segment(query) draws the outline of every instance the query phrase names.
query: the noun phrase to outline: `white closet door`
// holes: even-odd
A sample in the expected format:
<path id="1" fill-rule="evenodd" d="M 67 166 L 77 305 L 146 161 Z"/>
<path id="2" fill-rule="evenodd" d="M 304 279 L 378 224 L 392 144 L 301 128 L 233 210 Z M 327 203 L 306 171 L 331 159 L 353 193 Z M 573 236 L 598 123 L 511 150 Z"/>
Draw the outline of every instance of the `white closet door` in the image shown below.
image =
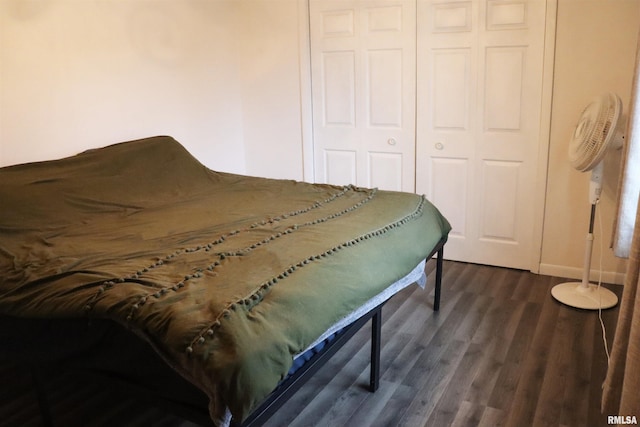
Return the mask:
<path id="1" fill-rule="evenodd" d="M 340 185 L 349 184 L 390 190 L 415 191 L 415 176 L 416 34 L 416 0 L 309 0 L 310 23 L 314 156 L 315 181 Z"/>
<path id="2" fill-rule="evenodd" d="M 445 1 L 419 1 L 417 20 L 418 24 L 417 191 L 423 193 L 441 209 L 453 227 L 445 253 L 448 259 L 526 269 L 530 269 L 534 244 L 534 223 L 536 178 L 544 179 L 544 171 L 538 173 L 542 96 L 546 2 L 541 0 L 519 0 Z"/>

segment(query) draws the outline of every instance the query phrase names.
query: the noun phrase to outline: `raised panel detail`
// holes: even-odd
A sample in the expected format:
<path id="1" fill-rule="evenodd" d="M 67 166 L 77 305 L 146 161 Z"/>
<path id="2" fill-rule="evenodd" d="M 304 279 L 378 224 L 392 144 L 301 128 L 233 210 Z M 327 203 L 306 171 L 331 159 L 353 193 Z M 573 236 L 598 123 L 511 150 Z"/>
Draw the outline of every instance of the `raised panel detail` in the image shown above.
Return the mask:
<path id="1" fill-rule="evenodd" d="M 327 12 L 322 14 L 322 23 L 321 25 L 323 37 L 335 37 L 354 36 L 354 10 L 345 10 L 343 11 L 335 11 Z"/>
<path id="2" fill-rule="evenodd" d="M 368 32 L 384 32 L 388 31 L 399 32 L 402 30 L 402 6 L 390 6 L 386 7 L 368 8 Z"/>
<path id="3" fill-rule="evenodd" d="M 369 126 L 402 127 L 402 49 L 397 49 L 368 50 L 367 60 L 368 68 L 368 100 Z"/>
<path id="4" fill-rule="evenodd" d="M 326 150 L 324 151 L 325 179 L 325 183 L 336 185 L 346 185 L 356 183 L 356 151 Z"/>
<path id="5" fill-rule="evenodd" d="M 470 85 L 470 66 L 471 54 L 470 49 L 438 49 L 433 52 L 433 79 L 432 84 L 433 92 L 433 121 L 435 129 L 458 129 L 463 130 L 468 128 Z"/>
<path id="6" fill-rule="evenodd" d="M 518 212 L 518 187 L 520 171 L 522 163 L 520 162 L 485 160 L 483 164 L 483 178 L 481 228 L 481 239 L 499 240 L 517 243 L 516 235 Z"/>
<path id="7" fill-rule="evenodd" d="M 452 227 L 451 235 L 462 237 L 466 235 L 467 192 L 469 163 L 467 159 L 455 158 L 431 158 L 430 195 L 430 199 L 450 222 Z"/>
<path id="8" fill-rule="evenodd" d="M 390 153 L 368 152 L 369 182 L 367 186 L 382 189 L 380 190 L 398 191 L 402 191 L 402 154 L 398 153 Z"/>
<path id="9" fill-rule="evenodd" d="M 524 59 L 526 52 L 526 47 L 491 47 L 486 49 L 485 66 L 485 130 L 494 131 L 505 130 L 509 131 L 520 130 L 523 88 Z"/>
<path id="10" fill-rule="evenodd" d="M 527 5 L 525 1 L 513 1 L 509 2 L 490 0 L 487 5 L 487 30 L 497 30 L 526 28 L 527 12 Z"/>
<path id="11" fill-rule="evenodd" d="M 355 53 L 351 51 L 339 52 L 324 52 L 322 56 L 323 70 L 323 74 L 324 118 L 324 125 L 342 125 L 355 126 Z"/>
<path id="12" fill-rule="evenodd" d="M 472 25 L 471 2 L 457 2 L 459 3 L 437 4 L 433 4 L 432 19 L 433 32 L 466 32 L 471 31 Z"/>

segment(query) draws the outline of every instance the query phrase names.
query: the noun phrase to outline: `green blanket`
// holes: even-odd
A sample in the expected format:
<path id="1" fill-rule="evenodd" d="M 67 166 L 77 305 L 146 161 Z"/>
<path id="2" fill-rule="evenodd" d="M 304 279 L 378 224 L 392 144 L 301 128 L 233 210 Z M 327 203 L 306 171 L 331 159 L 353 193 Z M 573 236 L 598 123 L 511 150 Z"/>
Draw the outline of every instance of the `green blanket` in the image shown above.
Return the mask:
<path id="1" fill-rule="evenodd" d="M 171 137 L 156 137 L 92 150 L 65 159 L 0 168 L 0 314 L 36 318 L 100 317 L 115 320 L 149 341 L 171 366 L 209 395 L 212 420 L 221 420 L 227 406 L 235 418 L 242 419 L 285 377 L 295 355 L 304 349 L 327 328 L 415 267 L 451 229 L 448 223 L 428 200 L 413 194 L 248 177 L 212 171 L 201 164 Z"/>

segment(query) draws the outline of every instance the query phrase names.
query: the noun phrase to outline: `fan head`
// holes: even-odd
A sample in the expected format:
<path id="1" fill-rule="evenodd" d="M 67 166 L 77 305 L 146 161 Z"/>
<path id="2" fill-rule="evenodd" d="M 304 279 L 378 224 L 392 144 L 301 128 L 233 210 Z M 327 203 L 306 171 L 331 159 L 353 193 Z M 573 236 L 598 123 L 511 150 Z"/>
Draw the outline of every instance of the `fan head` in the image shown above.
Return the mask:
<path id="1" fill-rule="evenodd" d="M 618 128 L 618 124 L 622 111 L 622 101 L 615 93 L 606 93 L 594 99 L 583 111 L 569 145 L 569 160 L 572 166 L 580 171 L 588 171 L 594 168 L 604 157 L 609 148 L 614 142 Z"/>

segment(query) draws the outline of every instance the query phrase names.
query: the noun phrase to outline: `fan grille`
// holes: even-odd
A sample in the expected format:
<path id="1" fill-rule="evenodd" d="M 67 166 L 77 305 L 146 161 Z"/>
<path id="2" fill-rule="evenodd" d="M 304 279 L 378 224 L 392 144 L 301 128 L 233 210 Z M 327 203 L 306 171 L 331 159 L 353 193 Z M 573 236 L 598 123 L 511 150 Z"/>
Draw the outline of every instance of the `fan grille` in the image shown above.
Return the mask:
<path id="1" fill-rule="evenodd" d="M 608 93 L 600 96 L 586 106 L 577 125 L 569 146 L 569 160 L 572 166 L 580 171 L 589 171 L 602 160 L 614 136 L 622 105 L 620 98 L 616 94 Z"/>

